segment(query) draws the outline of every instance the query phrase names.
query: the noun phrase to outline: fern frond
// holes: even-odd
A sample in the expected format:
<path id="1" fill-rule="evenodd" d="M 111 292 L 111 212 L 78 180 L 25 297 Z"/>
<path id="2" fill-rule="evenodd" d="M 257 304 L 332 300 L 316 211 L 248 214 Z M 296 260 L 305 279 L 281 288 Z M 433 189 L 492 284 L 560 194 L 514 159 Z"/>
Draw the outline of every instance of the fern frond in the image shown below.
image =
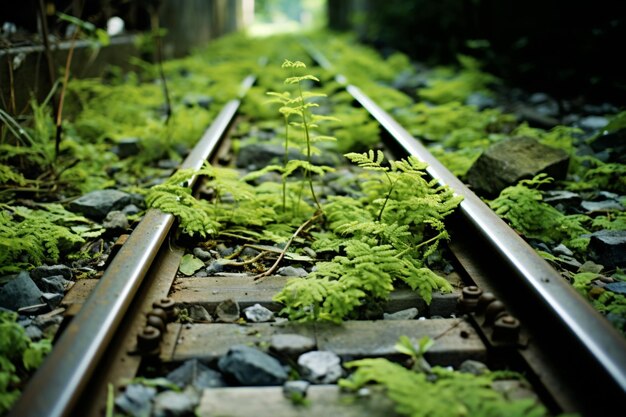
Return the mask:
<path id="1" fill-rule="evenodd" d="M 289 77 L 285 79 L 285 84 L 297 84 L 303 82 L 301 81 L 309 80 L 319 82 L 320 80 L 316 77 L 312 75 L 308 74 L 301 76 L 299 76 Z"/>
<path id="2" fill-rule="evenodd" d="M 319 176 L 323 176 L 326 172 L 330 172 L 334 171 L 334 168 L 328 166 L 316 165 L 304 160 L 290 160 L 287 164 L 284 171 L 282 175 L 285 177 L 289 177 L 292 173 L 299 169 L 313 173 Z"/>
<path id="3" fill-rule="evenodd" d="M 303 91 L 302 94 L 302 98 L 304 99 L 317 97 L 315 98 L 326 97 L 327 97 L 327 95 L 323 93 L 314 92 L 308 91 Z M 320 81 L 314 77 L 313 77 L 315 81 Z M 322 118 L 318 118 L 318 120 L 322 120 Z"/>
<path id="4" fill-rule="evenodd" d="M 376 171 L 389 171 L 389 167 L 385 167 L 381 165 L 384 160 L 384 155 L 382 151 L 378 150 L 375 153 L 372 149 L 365 153 L 348 153 L 344 155 L 347 158 L 352 162 L 355 163 L 360 167 L 364 169 Z"/>
<path id="5" fill-rule="evenodd" d="M 248 182 L 253 181 L 259 178 L 268 173 L 273 172 L 283 173 L 283 167 L 279 165 L 267 165 L 262 169 L 250 172 L 240 179 L 241 181 Z"/>
<path id="6" fill-rule="evenodd" d="M 387 395 L 395 404 L 395 410 L 400 414 L 412 417 L 463 417 L 467 416 L 488 417 L 508 416 L 513 417 L 538 417 L 546 415 L 548 411 L 531 399 L 509 400 L 492 388 L 492 378 L 488 375 L 474 375 L 435 367 L 431 377 L 422 372 L 414 372 L 384 358 L 369 358 L 345 363 L 346 367 L 356 369 L 349 378 L 340 380 L 338 385 L 349 390 L 355 391 L 368 384 L 375 383 L 383 386 Z"/>
<path id="7" fill-rule="evenodd" d="M 326 121 L 341 122 L 341 119 L 337 118 L 337 117 L 325 115 L 313 114 L 311 117 L 312 122 Z"/>
<path id="8" fill-rule="evenodd" d="M 26 184 L 26 178 L 20 173 L 15 171 L 11 166 L 0 164 L 0 184 L 8 184 L 12 183 L 21 186 Z"/>
<path id="9" fill-rule="evenodd" d="M 319 253 L 322 252 L 339 252 L 340 248 L 345 244 L 345 239 L 339 237 L 333 233 L 329 232 L 312 232 L 312 234 L 315 239 L 311 246 L 313 250 Z"/>
<path id="10" fill-rule="evenodd" d="M 7 210 L 0 211 L 0 274 L 16 271 L 26 266 L 37 266 L 47 262 L 58 262 L 62 253 L 75 248 L 80 244 L 84 243 L 84 239 L 78 234 L 74 232 L 53 214 L 45 210 L 33 210 L 20 206 L 10 208 L 15 212 L 12 216 Z"/>
<path id="11" fill-rule="evenodd" d="M 337 138 L 327 135 L 312 135 L 310 138 L 311 143 L 320 142 L 330 142 L 335 141 L 338 139 Z"/>
<path id="12" fill-rule="evenodd" d="M 204 237 L 216 234 L 220 227 L 219 223 L 214 219 L 209 216 L 209 208 L 207 202 L 195 199 L 191 194 L 191 189 L 187 187 L 185 183 L 190 177 L 190 172 L 184 172 L 178 171 L 164 183 L 151 188 L 146 196 L 146 203 L 148 207 L 155 208 L 160 210 L 166 213 L 170 213 L 178 218 L 183 232 L 191 236 L 198 234 Z"/>
<path id="13" fill-rule="evenodd" d="M 303 62 L 299 61 L 291 61 L 287 59 L 285 59 L 282 65 L 282 68 L 306 68 L 306 66 Z"/>

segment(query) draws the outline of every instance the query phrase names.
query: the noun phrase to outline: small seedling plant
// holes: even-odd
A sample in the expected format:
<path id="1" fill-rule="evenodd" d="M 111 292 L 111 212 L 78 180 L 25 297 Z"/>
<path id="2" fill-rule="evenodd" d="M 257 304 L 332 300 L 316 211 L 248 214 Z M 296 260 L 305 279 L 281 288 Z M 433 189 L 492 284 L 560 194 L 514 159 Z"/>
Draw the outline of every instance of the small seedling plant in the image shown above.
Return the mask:
<path id="1" fill-rule="evenodd" d="M 303 90 L 303 84 L 308 81 L 319 82 L 318 78 L 310 74 L 297 74 L 307 67 L 302 61 L 292 61 L 285 59 L 281 67 L 290 70 L 292 76 L 285 79 L 284 83 L 289 86 L 296 86 L 295 95 L 290 91 L 277 92 L 271 91 L 266 94 L 272 97 L 271 102 L 280 104 L 279 112 L 283 117 L 285 131 L 283 167 L 271 165 L 262 170 L 263 173 L 273 170 L 281 172 L 282 182 L 283 212 L 286 208 L 287 178 L 299 169 L 304 171 L 311 195 L 316 207 L 319 212 L 323 210 L 314 188 L 314 175 L 321 177 L 326 172 L 332 171 L 332 167 L 315 165 L 312 160 L 312 156 L 321 151 L 313 145 L 317 142 L 337 140 L 333 137 L 326 135 L 315 135 L 314 130 L 319 127 L 318 123 L 322 121 L 338 121 L 336 117 L 315 114 L 311 112 L 311 108 L 320 106 L 311 99 L 327 96 L 325 94 Z M 288 159 L 289 147 L 294 142 L 302 146 L 306 160 Z"/>

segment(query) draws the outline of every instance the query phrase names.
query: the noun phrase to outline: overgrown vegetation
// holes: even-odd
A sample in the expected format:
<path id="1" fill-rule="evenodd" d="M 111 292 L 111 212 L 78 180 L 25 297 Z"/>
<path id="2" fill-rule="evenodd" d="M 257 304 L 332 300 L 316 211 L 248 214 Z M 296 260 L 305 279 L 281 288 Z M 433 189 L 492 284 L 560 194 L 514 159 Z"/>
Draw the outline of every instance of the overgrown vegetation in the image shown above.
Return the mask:
<path id="1" fill-rule="evenodd" d="M 490 205 L 521 234 L 536 244 L 542 244 L 541 255 L 561 266 L 573 268 L 572 264 L 543 250 L 564 244 L 567 251 L 571 249 L 582 265 L 589 260 L 589 253 L 585 249 L 589 241 L 589 234 L 601 230 L 626 230 L 623 213 L 618 206 L 624 207 L 624 199 L 618 196 L 626 194 L 623 148 L 619 143 L 618 137 L 626 126 L 626 111 L 609 117 L 607 126 L 593 136 L 578 127 L 558 125 L 549 130 L 529 126 L 526 122 L 522 123 L 512 114 L 503 113 L 493 107 L 498 103 L 489 97 L 493 86 L 499 84 L 498 80 L 480 70 L 480 63 L 471 58 L 460 57 L 460 67 L 443 67 L 430 71 L 411 64 L 397 53 L 385 60 L 371 49 L 357 44 L 348 37 L 330 39 L 322 35 L 314 42 L 335 65 L 334 71 L 347 77 L 349 82 L 361 88 L 386 110 L 396 117 L 407 130 L 423 141 L 432 153 L 455 174 L 462 178 L 474 162 L 487 147 L 498 141 L 511 136 L 526 136 L 534 138 L 545 145 L 565 150 L 571 156 L 567 179 L 558 183 L 549 182 L 547 178 L 529 179 L 506 189 Z M 580 208 L 563 212 L 563 207 L 554 207 L 543 200 L 543 194 L 549 189 L 569 190 L 589 199 L 600 198 L 599 191 L 616 193 L 614 208 L 590 212 Z M 590 286 L 584 295 L 603 313 L 623 310 L 612 307 L 612 302 L 621 299 L 620 293 L 605 290 L 599 298 L 598 286 Z M 625 319 L 615 319 L 615 313 L 612 320 L 621 331 L 626 331 Z M 403 100 L 397 100 L 399 87 L 405 95 Z M 589 150 L 605 150 L 596 156 L 590 154 Z M 468 103 L 480 103 L 480 107 Z"/>
<path id="2" fill-rule="evenodd" d="M 40 265 L 46 263 L 54 264 L 60 260 L 62 255 L 66 256 L 85 242 L 84 238 L 97 236 L 102 233 L 102 228 L 95 225 L 89 220 L 84 217 L 67 211 L 59 204 L 44 204 L 34 210 L 21 206 L 13 206 L 5 204 L 0 204 L 0 274 L 15 273 L 34 265 Z"/>
<path id="3" fill-rule="evenodd" d="M 277 198 L 270 202 L 269 195 L 257 193 L 253 187 L 240 179 L 238 173 L 232 169 L 222 168 L 216 168 L 206 163 L 202 170 L 182 170 L 177 172 L 163 184 L 153 187 L 146 196 L 146 202 L 149 206 L 176 216 L 180 223 L 181 231 L 190 236 L 196 235 L 203 238 L 215 238 L 227 225 L 231 227 L 242 226 L 251 227 L 264 225 L 275 220 L 276 216 L 272 206 L 276 204 Z M 191 194 L 191 189 L 187 185 L 187 181 L 194 175 L 207 177 L 206 187 L 214 193 L 211 200 L 194 198 Z"/>
<path id="4" fill-rule="evenodd" d="M 228 185 L 223 190 L 217 181 L 226 171 L 207 166 L 199 172 L 179 172 L 164 184 L 154 187 L 147 196 L 148 205 L 175 214 L 180 220 L 182 232 L 203 237 L 241 236 L 241 229 L 246 228 L 245 236 L 275 242 L 286 241 L 285 252 L 297 237 L 303 243 L 309 242 L 315 250 L 323 253 L 328 262 L 317 262 L 315 271 L 305 278 L 291 280 L 274 299 L 286 305 L 283 311 L 291 320 L 323 320 L 337 322 L 355 315 L 358 307 L 370 300 L 385 300 L 394 287 L 401 284 L 417 291 L 428 303 L 434 290 L 451 291 L 451 285 L 447 281 L 429 269 L 426 260 L 448 236 L 442 220 L 461 202 L 450 190 L 424 178 L 426 165 L 411 157 L 406 160 L 385 162 L 382 152 L 350 153 L 345 155 L 361 168 L 358 197 L 327 196 L 324 205 L 315 194 L 316 179 L 331 168 L 312 164 L 311 155 L 319 151 L 312 144 L 332 139 L 326 135 L 311 134 L 320 121 L 340 122 L 332 116 L 309 113 L 309 109 L 320 106 L 321 93 L 303 91 L 301 83 L 319 80 L 314 75 L 304 74 L 287 78 L 286 83 L 298 86 L 295 96 L 289 91 L 268 93 L 281 105 L 279 112 L 283 120 L 283 165 L 271 165 L 246 175 L 242 180 L 255 181 L 273 170 L 281 175 L 281 204 L 269 196 L 279 185 L 266 180 L 254 186 L 236 181 L 234 172 Z M 212 190 L 211 202 L 194 199 L 184 185 L 191 175 L 207 176 L 206 189 Z M 302 181 L 292 175 L 298 174 L 297 169 L 308 183 L 310 199 L 302 199 Z M 288 158 L 291 145 L 299 147 L 306 160 Z M 285 60 L 283 67 L 290 69 L 304 69 L 305 63 Z M 323 228 L 319 231 L 311 231 L 304 241 L 298 236 L 321 221 Z M 266 276 L 274 266 L 256 277 Z M 228 194 L 227 202 L 220 199 Z"/>
<path id="5" fill-rule="evenodd" d="M 438 67 L 433 70 L 428 79 L 426 87 L 420 88 L 418 92 L 419 97 L 432 103 L 439 104 L 444 104 L 452 102 L 465 102 L 468 97 L 473 93 L 481 93 L 488 96 L 492 95 L 491 88 L 495 84 L 500 82 L 495 76 L 481 71 L 481 65 L 479 61 L 471 56 L 463 55 L 458 55 L 457 58 L 461 66 L 461 70 L 455 71 L 449 67 Z"/>
<path id="6" fill-rule="evenodd" d="M 316 250 L 334 252 L 340 251 L 346 254 L 333 257 L 331 261 L 317 263 L 315 272 L 302 279 L 291 279 L 274 299 L 286 305 L 283 311 L 290 319 L 303 321 L 322 320 L 337 322 L 350 315 L 367 300 L 385 300 L 399 281 L 419 292 L 428 303 L 434 290 L 451 291 L 451 286 L 447 281 L 425 266 L 425 259 L 435 251 L 440 241 L 448 237 L 442 220 L 461 202 L 447 187 L 439 187 L 423 178 L 425 165 L 410 156 L 407 160 L 391 161 L 388 167 L 383 165 L 383 153 L 370 151 L 364 154 L 347 154 L 346 156 L 365 170 L 361 187 L 362 197 L 358 199 L 338 196 L 331 198 L 325 209 L 328 229 L 313 246 Z"/>
<path id="7" fill-rule="evenodd" d="M 41 364 L 45 356 L 51 350 L 51 341 L 47 338 L 34 343 L 27 335 L 23 327 L 16 323 L 17 314 L 0 311 L 0 413 L 6 413 L 19 397 L 22 386 L 26 377 Z"/>
<path id="8" fill-rule="evenodd" d="M 425 362 L 423 357 L 427 350 L 434 343 L 432 339 L 424 338 L 420 340 L 416 349 L 408 337 L 403 336 L 395 347 L 398 351 L 409 356 L 412 367 L 408 369 L 397 363 L 381 358 L 371 358 L 358 360 L 346 363 L 346 367 L 354 370 L 350 377 L 339 381 L 340 386 L 351 391 L 355 391 L 369 384 L 378 384 L 384 386 L 385 394 L 395 403 L 395 411 L 402 415 L 414 417 L 437 417 L 466 416 L 495 417 L 502 416 L 535 417 L 547 415 L 547 410 L 530 398 L 514 400 L 510 400 L 492 387 L 493 382 L 504 377 L 511 378 L 513 373 L 488 372 L 482 375 L 477 375 L 451 370 L 437 366 L 431 367 Z"/>
<path id="9" fill-rule="evenodd" d="M 502 191 L 498 197 L 489 203 L 490 207 L 499 215 L 508 221 L 512 227 L 521 233 L 527 238 L 536 239 L 555 245 L 562 243 L 571 248 L 583 252 L 590 240 L 581 236 L 589 232 L 581 224 L 581 216 L 571 215 L 564 215 L 552 206 L 542 202 L 542 195 L 539 187 L 552 181 L 543 173 L 530 180 L 522 180 L 517 185 L 509 187 Z"/>

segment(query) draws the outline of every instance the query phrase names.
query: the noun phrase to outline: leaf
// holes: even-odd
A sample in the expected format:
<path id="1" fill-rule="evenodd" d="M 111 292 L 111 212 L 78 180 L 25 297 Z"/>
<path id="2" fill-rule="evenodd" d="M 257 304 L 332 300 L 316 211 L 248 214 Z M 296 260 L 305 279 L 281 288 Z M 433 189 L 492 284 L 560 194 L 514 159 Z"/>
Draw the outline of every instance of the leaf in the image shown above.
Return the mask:
<path id="1" fill-rule="evenodd" d="M 287 252 L 285 255 L 285 259 L 286 259 L 298 262 L 314 262 L 317 261 L 309 256 L 303 255 L 302 255 L 292 252 Z"/>
<path id="2" fill-rule="evenodd" d="M 185 254 L 182 258 L 180 263 L 179 270 L 182 274 L 189 276 L 193 275 L 198 270 L 205 266 L 203 261 L 197 258 L 191 254 Z"/>
<path id="3" fill-rule="evenodd" d="M 37 342 L 31 342 L 29 347 L 24 351 L 23 355 L 23 359 L 24 367 L 28 370 L 36 369 L 40 366 L 44 359 L 46 355 L 50 352 L 52 348 L 51 341 L 48 339 L 43 339 Z"/>
<path id="4" fill-rule="evenodd" d="M 416 350 L 411 341 L 406 335 L 402 335 L 394 346 L 394 349 L 400 353 L 404 354 L 413 358 L 416 358 L 420 356 L 418 351 Z"/>

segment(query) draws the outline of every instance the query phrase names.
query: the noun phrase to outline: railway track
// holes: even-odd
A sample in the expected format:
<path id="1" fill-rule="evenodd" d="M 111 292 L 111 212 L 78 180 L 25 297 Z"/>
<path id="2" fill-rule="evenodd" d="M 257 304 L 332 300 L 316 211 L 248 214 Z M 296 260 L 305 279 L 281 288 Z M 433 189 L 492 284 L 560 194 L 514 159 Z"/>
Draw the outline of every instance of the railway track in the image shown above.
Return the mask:
<path id="1" fill-rule="evenodd" d="M 449 245 L 456 271 L 449 277 L 456 289 L 450 294 L 435 294 L 429 306 L 412 291 L 396 290 L 384 307 L 386 314 L 416 307 L 427 320 L 352 320 L 339 325 L 282 322 L 260 323 L 180 323 L 175 320 L 174 309 L 200 305 L 212 313 L 228 298 L 236 301 L 240 309 L 260 303 L 275 311 L 280 308 L 272 298 L 284 285 L 287 277 L 274 275 L 256 281 L 252 274 L 218 274 L 214 276 L 181 278 L 176 275 L 186 249 L 175 244 L 175 217 L 151 208 L 121 247 L 100 279 L 79 281 L 63 302 L 77 313 L 66 324 L 49 357 L 31 381 L 9 416 L 102 416 L 111 403 L 109 396 L 138 375 L 154 376 L 192 358 L 213 365 L 235 345 L 274 346 L 277 335 L 298 334 L 314 341 L 316 350 L 334 352 L 344 361 L 357 358 L 376 357 L 399 358 L 394 346 L 402 335 L 417 340 L 426 335 L 436 341 L 425 357 L 433 365 L 459 367 L 465 360 L 479 360 L 497 369 L 513 369 L 523 373 L 533 386 L 531 395 L 553 412 L 573 411 L 588 415 L 616 415 L 615 402 L 626 390 L 626 341 L 511 229 L 371 99 L 342 76 L 336 76 L 347 92 L 379 122 L 389 140 L 385 144 L 397 158 L 412 154 L 429 165 L 425 171 L 442 185 L 448 186 L 464 200 L 448 222 L 453 238 Z M 296 407 L 283 397 L 282 387 L 222 387 L 203 390 L 198 405 L 199 415 L 294 415 L 295 409 L 299 415 L 390 415 L 393 405 L 376 391 L 347 405 L 346 398 L 354 398 L 330 383 L 308 388 L 309 407 Z M 246 91 L 255 81 L 251 75 L 242 84 L 242 96 L 227 103 L 180 168 L 200 169 L 207 158 L 215 162 L 227 152 L 225 147 Z M 327 70 L 332 66 L 320 53 L 308 48 L 314 59 Z M 511 396 L 529 392 L 524 387 L 511 381 Z M 193 176 L 188 186 L 199 190 L 203 179 Z"/>

